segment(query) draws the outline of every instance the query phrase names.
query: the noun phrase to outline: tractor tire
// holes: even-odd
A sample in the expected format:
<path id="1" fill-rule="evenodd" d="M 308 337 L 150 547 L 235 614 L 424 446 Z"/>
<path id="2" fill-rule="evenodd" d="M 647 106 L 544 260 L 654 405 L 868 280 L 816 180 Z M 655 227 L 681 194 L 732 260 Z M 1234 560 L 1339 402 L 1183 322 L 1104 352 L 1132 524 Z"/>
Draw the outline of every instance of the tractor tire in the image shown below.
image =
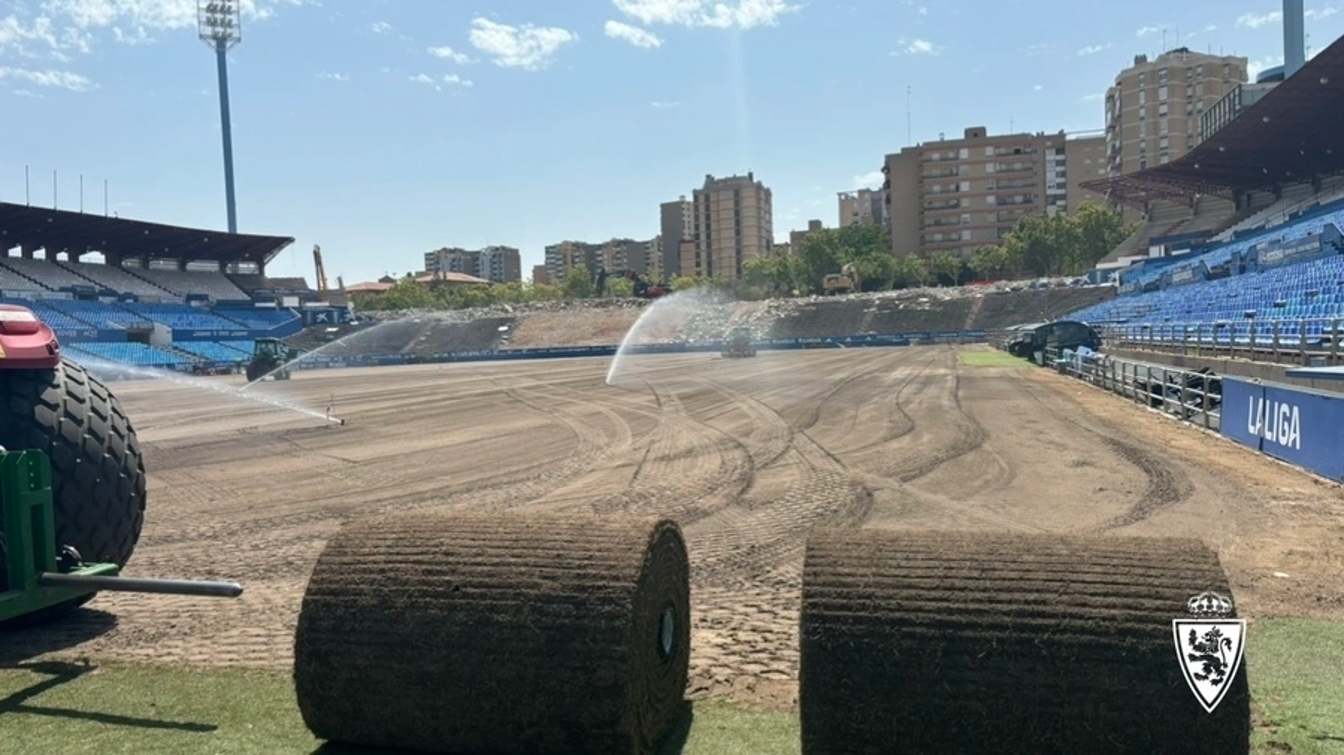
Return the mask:
<path id="1" fill-rule="evenodd" d="M 51 460 L 54 514 L 58 546 L 73 546 L 86 562 L 109 562 L 124 566 L 131 556 L 142 529 L 146 502 L 146 481 L 142 455 L 132 426 L 115 397 L 103 384 L 74 362 L 64 361 L 52 370 L 0 370 L 0 445 L 9 451 L 42 450 Z M 0 560 L 0 583 L 4 580 L 5 564 Z"/>
<path id="2" fill-rule="evenodd" d="M 255 381 L 263 374 L 257 366 L 253 363 L 249 362 L 245 368 L 245 375 L 247 382 L 251 383 Z"/>

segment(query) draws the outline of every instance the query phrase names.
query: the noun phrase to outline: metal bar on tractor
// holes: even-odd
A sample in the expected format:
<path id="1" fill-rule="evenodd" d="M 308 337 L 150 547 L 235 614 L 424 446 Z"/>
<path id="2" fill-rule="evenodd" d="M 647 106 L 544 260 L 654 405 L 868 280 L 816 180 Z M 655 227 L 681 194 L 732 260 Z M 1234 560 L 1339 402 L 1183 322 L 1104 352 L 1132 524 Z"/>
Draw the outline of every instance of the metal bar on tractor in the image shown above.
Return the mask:
<path id="1" fill-rule="evenodd" d="M 62 587 L 91 590 L 148 593 L 209 597 L 238 597 L 243 591 L 242 586 L 236 582 L 133 578 L 114 576 L 97 576 L 43 572 L 38 577 L 39 585 L 47 587 Z"/>

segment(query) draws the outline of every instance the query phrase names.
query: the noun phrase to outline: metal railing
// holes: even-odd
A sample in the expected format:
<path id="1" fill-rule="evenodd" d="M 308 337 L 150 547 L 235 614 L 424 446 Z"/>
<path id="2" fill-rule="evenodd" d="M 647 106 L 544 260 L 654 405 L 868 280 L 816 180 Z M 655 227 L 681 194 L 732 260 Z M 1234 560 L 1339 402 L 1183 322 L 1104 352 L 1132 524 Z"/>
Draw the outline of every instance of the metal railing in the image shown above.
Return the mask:
<path id="1" fill-rule="evenodd" d="M 1187 422 L 1212 430 L 1220 429 L 1222 389 L 1221 379 L 1216 375 L 1101 355 L 1083 357 L 1070 352 L 1061 355 L 1057 349 L 1048 346 L 1045 351 L 1046 363 L 1062 374 L 1069 375 L 1088 383 Z"/>
<path id="2" fill-rule="evenodd" d="M 1131 346 L 1196 356 L 1233 356 L 1255 361 L 1278 362 L 1292 361 L 1300 364 L 1341 364 L 1344 360 L 1341 344 L 1344 339 L 1344 319 L 1335 318 L 1313 318 L 1175 323 L 1132 323 L 1095 326 L 1106 344 L 1113 346 Z"/>

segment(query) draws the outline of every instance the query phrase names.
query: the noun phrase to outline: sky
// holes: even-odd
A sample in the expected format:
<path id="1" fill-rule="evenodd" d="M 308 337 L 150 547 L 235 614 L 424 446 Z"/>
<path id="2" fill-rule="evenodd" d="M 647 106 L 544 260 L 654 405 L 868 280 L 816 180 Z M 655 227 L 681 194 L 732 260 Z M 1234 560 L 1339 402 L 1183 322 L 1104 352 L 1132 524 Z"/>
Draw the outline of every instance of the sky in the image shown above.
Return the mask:
<path id="1" fill-rule="evenodd" d="M 1090 131 L 1103 127 L 1102 92 L 1134 55 L 1178 46 L 1249 57 L 1252 72 L 1282 62 L 1280 7 L 1276 0 L 1132 0 L 1122 3 L 1036 0 L 503 0 L 243 0 L 243 41 L 228 54 L 239 231 L 293 236 L 297 241 L 273 261 L 268 273 L 312 277 L 311 246 L 321 244 L 329 276 L 351 283 L 422 268 L 424 252 L 442 246 L 512 245 L 522 249 L 525 278 L 551 242 L 653 236 L 659 232 L 659 203 L 690 194 L 706 177 L 753 173 L 774 191 L 774 233 L 779 240 L 814 217 L 836 225 L 836 193 L 878 183 L 884 154 L 974 125 L 1007 131 Z M 101 213 L 106 180 L 110 211 L 124 217 L 208 228 L 226 227 L 214 55 L 197 37 L 195 0 L 0 0 L 0 201 L 25 201 L 24 166 L 30 166 L 31 201 L 50 207 L 55 170 L 58 207 L 79 210 L 79 176 L 84 176 L 84 210 Z M 1321 49 L 1344 33 L 1344 0 L 1307 0 L 1308 52 Z"/>

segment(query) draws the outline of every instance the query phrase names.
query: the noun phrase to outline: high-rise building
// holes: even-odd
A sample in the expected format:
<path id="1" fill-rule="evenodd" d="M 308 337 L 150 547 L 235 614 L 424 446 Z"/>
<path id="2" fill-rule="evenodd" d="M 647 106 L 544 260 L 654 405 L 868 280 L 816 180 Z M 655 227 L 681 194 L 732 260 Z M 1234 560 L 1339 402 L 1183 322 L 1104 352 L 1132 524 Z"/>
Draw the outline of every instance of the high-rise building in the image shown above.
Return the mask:
<path id="1" fill-rule="evenodd" d="M 1107 176 L 1106 141 L 1104 136 L 1067 139 L 1064 146 L 1066 181 L 1065 194 L 1067 211 L 1071 213 L 1083 205 L 1088 203 L 1103 204 L 1102 196 L 1082 188 L 1081 183 Z"/>
<path id="2" fill-rule="evenodd" d="M 893 254 L 926 256 L 945 251 L 968 257 L 980 246 L 995 244 L 1024 217 L 1067 208 L 1068 167 L 1066 134 L 1022 133 L 991 136 L 984 127 L 969 127 L 960 139 L 945 139 L 903 148 L 899 153 L 887 154 L 884 167 L 888 225 Z"/>
<path id="3" fill-rule="evenodd" d="M 1247 61 L 1245 57 L 1201 54 L 1182 47 L 1162 54 L 1150 61 L 1146 55 L 1135 56 L 1133 65 L 1120 72 L 1106 94 L 1105 105 L 1107 164 L 1109 175 L 1115 176 L 1130 173 L 1177 159 L 1197 145 L 1201 138 L 1201 116 L 1230 91 L 1247 80 Z"/>
<path id="4" fill-rule="evenodd" d="M 660 209 L 661 265 L 662 273 L 670 279 L 680 273 L 680 242 L 694 239 L 694 205 L 682 195 L 678 200 L 662 203 Z"/>
<path id="5" fill-rule="evenodd" d="M 492 245 L 481 250 L 480 277 L 496 282 L 515 282 L 521 280 L 521 259 L 519 250 L 509 246 Z"/>
<path id="6" fill-rule="evenodd" d="M 495 282 L 521 281 L 521 263 L 519 250 L 511 247 L 494 245 L 481 250 L 469 250 L 453 247 L 446 247 L 424 253 L 425 269 L 427 273 L 459 272 Z"/>
<path id="7" fill-rule="evenodd" d="M 749 173 L 745 176 L 733 176 L 719 179 L 707 174 L 703 187 L 693 192 L 694 216 L 694 250 L 690 267 L 684 251 L 680 256 L 681 274 L 713 277 L 727 281 L 735 280 L 741 275 L 743 262 L 769 254 L 773 245 L 772 192 Z"/>
<path id="8" fill-rule="evenodd" d="M 843 227 L 860 224 L 886 226 L 886 202 L 883 190 L 860 189 L 856 191 L 838 193 L 838 207 L 839 211 L 838 226 Z"/>
<path id="9" fill-rule="evenodd" d="M 424 254 L 424 268 L 427 273 L 438 273 L 455 272 L 480 277 L 480 252 L 454 247 L 444 247 Z"/>
<path id="10" fill-rule="evenodd" d="M 646 277 L 650 275 L 650 254 L 659 248 L 655 239 L 642 241 L 625 238 L 615 238 L 602 243 L 590 243 L 578 241 L 565 241 L 545 247 L 545 270 L 551 280 L 557 282 L 563 279 L 568 271 L 580 265 L 584 266 L 590 276 L 595 276 L 601 270 L 605 270 L 610 274 L 618 274 L 632 271 Z"/>
<path id="11" fill-rule="evenodd" d="M 532 283 L 535 285 L 552 283 L 545 264 L 540 264 L 532 266 Z"/>

